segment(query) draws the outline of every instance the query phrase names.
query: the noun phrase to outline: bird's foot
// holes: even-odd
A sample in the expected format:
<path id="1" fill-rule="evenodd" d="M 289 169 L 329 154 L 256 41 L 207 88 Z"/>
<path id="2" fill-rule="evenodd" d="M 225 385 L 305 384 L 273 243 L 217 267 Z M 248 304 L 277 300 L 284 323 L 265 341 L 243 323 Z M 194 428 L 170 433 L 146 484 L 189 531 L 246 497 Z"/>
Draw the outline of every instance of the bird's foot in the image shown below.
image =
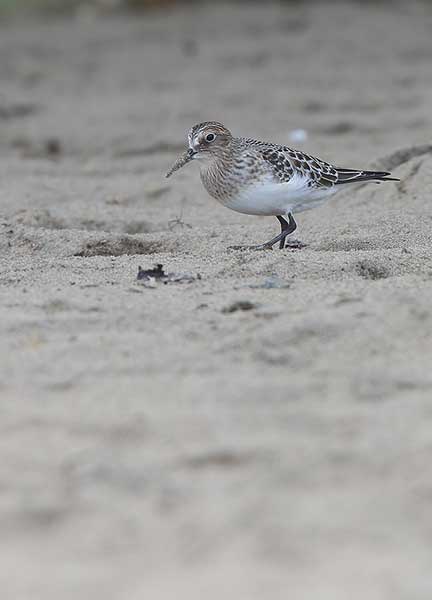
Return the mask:
<path id="1" fill-rule="evenodd" d="M 295 250 L 299 250 L 308 246 L 304 243 L 299 240 L 289 240 L 291 241 L 286 241 L 285 245 L 285 249 Z"/>
<path id="2" fill-rule="evenodd" d="M 267 243 L 263 243 L 265 244 L 253 245 L 255 246 L 250 246 L 249 249 L 257 251 L 264 250 L 273 250 L 273 244 L 271 245 Z"/>
<path id="3" fill-rule="evenodd" d="M 259 244 L 261 245 L 245 246 L 236 246 L 238 245 L 228 247 L 228 250 L 238 250 L 242 251 L 251 250 L 271 250 L 274 248 L 273 247 L 267 244 Z"/>

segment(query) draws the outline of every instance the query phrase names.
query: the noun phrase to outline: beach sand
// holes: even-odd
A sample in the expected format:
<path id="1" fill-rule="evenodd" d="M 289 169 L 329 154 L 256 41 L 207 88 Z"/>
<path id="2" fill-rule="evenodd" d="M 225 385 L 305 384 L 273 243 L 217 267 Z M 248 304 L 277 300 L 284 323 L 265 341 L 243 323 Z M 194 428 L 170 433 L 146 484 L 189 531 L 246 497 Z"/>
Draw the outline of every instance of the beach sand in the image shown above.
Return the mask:
<path id="1" fill-rule="evenodd" d="M 429 600 L 432 596 L 431 557 L 432 347 L 432 78 L 432 7 L 426 3 L 373 3 L 196 5 L 130 15 L 85 11 L 68 18 L 7 21 L 0 25 L 0 374 L 1 417 L 0 590 L 4 600 L 160 600 L 164 599 Z M 299 251 L 228 251 L 228 245 L 261 243 L 279 232 L 276 219 L 244 216 L 222 208 L 202 189 L 196 164 L 189 165 L 167 180 L 163 177 L 185 145 L 188 127 L 205 119 L 223 121 L 235 134 L 294 145 L 343 167 L 390 169 L 401 182 L 347 187 L 322 207 L 298 215 L 295 237 L 308 245 Z M 147 285 L 137 279 L 138 268 L 149 269 L 159 262 L 167 273 L 189 276 L 189 280 Z M 290 142 L 290 131 L 304 128 L 308 139 L 300 144 Z"/>

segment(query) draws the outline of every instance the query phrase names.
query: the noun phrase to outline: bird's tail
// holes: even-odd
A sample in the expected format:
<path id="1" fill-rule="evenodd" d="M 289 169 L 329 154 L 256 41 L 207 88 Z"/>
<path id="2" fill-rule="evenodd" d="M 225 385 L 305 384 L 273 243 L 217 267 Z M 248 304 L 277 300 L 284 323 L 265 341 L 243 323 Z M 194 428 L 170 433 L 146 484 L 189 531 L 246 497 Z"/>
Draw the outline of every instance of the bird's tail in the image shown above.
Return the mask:
<path id="1" fill-rule="evenodd" d="M 392 174 L 390 172 L 380 171 L 373 171 L 359 170 L 338 168 L 336 169 L 338 178 L 335 183 L 336 185 L 348 183 L 353 183 L 371 181 L 401 181 L 397 178 L 390 177 L 388 176 Z"/>

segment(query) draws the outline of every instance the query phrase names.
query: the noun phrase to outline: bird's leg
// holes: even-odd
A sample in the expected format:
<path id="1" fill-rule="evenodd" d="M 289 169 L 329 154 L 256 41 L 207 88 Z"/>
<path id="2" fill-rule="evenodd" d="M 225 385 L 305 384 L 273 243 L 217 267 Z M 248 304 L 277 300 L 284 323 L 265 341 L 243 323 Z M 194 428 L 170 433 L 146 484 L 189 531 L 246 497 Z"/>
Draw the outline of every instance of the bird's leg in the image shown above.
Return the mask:
<path id="1" fill-rule="evenodd" d="M 290 234 L 296 230 L 297 225 L 291 213 L 288 213 L 288 223 L 284 218 L 280 216 L 276 216 L 281 225 L 281 232 L 276 236 L 267 242 L 263 244 L 251 247 L 251 249 L 261 250 L 262 249 L 272 249 L 272 246 L 279 242 L 279 248 L 283 249 L 285 245 L 285 238 Z"/>
<path id="2" fill-rule="evenodd" d="M 287 229 L 289 228 L 289 224 L 282 216 L 278 216 L 276 217 L 280 223 L 281 227 L 281 233 L 282 233 Z M 283 249 L 285 246 L 285 237 L 282 237 L 279 243 L 279 249 Z"/>
<path id="3" fill-rule="evenodd" d="M 291 243 L 286 242 L 286 237 L 295 231 L 297 227 L 297 225 L 291 213 L 288 213 L 288 222 L 281 216 L 276 216 L 281 225 L 281 232 L 276 236 L 267 242 L 263 244 L 252 246 L 230 246 L 229 249 L 236 250 L 244 250 L 248 249 L 259 250 L 271 250 L 274 245 L 279 241 L 279 248 L 289 247 L 295 249 L 302 249 L 305 245 L 298 241 L 294 241 Z"/>
<path id="4" fill-rule="evenodd" d="M 280 240 L 279 247 L 281 249 L 285 248 L 298 249 L 304 248 L 307 245 L 298 240 L 288 240 L 284 238 Z M 290 225 L 281 216 L 277 216 L 277 217 L 281 224 L 281 232 L 289 228 Z M 291 218 L 295 225 L 294 220 L 291 214 Z M 295 230 L 293 230 L 288 233 L 290 233 Z"/>

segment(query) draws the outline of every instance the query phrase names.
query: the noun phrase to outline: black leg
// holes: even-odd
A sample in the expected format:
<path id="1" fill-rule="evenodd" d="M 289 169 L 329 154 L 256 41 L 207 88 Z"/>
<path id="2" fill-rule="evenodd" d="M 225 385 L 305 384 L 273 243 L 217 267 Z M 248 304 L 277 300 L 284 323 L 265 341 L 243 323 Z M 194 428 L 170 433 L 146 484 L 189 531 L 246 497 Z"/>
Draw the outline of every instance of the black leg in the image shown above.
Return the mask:
<path id="1" fill-rule="evenodd" d="M 280 223 L 281 227 L 281 233 L 282 233 L 289 228 L 289 225 L 287 221 L 281 216 L 276 217 Z M 279 249 L 283 249 L 285 246 L 285 237 L 282 237 L 279 243 Z"/>
<path id="2" fill-rule="evenodd" d="M 295 231 L 297 225 L 291 213 L 288 213 L 288 223 L 282 216 L 277 216 L 278 219 L 281 225 L 281 233 L 276 236 L 267 242 L 261 245 L 253 247 L 255 249 L 271 249 L 273 245 L 279 242 L 279 248 L 284 248 L 285 244 L 285 240 L 288 235 Z"/>
<path id="3" fill-rule="evenodd" d="M 285 247 L 286 237 L 295 231 L 297 227 L 297 225 L 291 213 L 288 213 L 288 222 L 281 216 L 277 216 L 281 226 L 281 232 L 276 236 L 267 242 L 263 244 L 252 246 L 245 247 L 239 246 L 230 246 L 229 248 L 234 250 L 245 249 L 253 249 L 258 250 L 271 249 L 275 244 L 279 242 L 279 248 L 282 249 Z M 301 248 L 305 246 L 299 242 L 295 242 L 289 247 L 296 248 Z M 288 242 L 286 245 L 288 246 Z"/>
<path id="4" fill-rule="evenodd" d="M 285 248 L 298 249 L 304 248 L 305 244 L 297 240 L 288 240 L 284 238 L 280 240 L 279 247 L 281 249 Z M 279 216 L 277 217 L 281 225 L 281 232 L 290 228 L 290 224 L 291 222 L 294 223 L 294 229 L 287 232 L 287 235 L 295 230 L 296 224 L 292 216 L 289 224 L 286 220 Z"/>

